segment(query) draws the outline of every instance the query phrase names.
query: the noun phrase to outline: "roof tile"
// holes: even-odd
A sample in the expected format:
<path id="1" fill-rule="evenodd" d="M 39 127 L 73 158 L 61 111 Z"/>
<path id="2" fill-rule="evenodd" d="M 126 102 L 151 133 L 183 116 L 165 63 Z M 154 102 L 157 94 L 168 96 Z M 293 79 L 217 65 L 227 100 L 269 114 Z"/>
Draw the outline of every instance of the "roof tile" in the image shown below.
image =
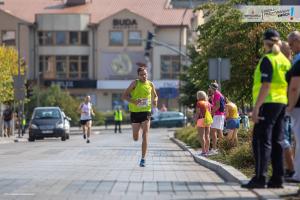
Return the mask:
<path id="1" fill-rule="evenodd" d="M 5 4 L 0 5 L 0 9 L 5 10 L 9 12 L 13 15 L 19 18 L 32 23 L 35 21 L 35 14 L 49 13 L 50 14 L 66 14 L 77 13 L 82 14 L 91 13 L 91 23 L 98 23 L 102 20 L 109 16 L 114 14 L 124 9 L 127 9 L 134 13 L 152 21 L 155 25 L 166 26 L 179 25 L 181 24 L 186 25 L 190 25 L 190 19 L 193 14 L 191 9 L 174 9 L 166 8 L 168 0 L 90 0 L 84 5 L 75 6 L 69 7 L 64 7 L 63 1 L 57 0 L 5 0 Z"/>

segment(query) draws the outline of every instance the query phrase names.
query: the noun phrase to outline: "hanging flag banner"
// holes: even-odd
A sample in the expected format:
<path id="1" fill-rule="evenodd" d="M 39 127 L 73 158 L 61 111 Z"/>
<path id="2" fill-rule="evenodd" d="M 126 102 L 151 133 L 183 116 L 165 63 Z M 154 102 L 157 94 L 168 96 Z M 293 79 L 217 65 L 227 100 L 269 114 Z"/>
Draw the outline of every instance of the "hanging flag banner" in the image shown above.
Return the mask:
<path id="1" fill-rule="evenodd" d="M 300 6 L 258 6 L 252 5 L 250 6 L 239 6 L 238 8 L 241 12 L 243 16 L 243 22 L 300 22 Z"/>

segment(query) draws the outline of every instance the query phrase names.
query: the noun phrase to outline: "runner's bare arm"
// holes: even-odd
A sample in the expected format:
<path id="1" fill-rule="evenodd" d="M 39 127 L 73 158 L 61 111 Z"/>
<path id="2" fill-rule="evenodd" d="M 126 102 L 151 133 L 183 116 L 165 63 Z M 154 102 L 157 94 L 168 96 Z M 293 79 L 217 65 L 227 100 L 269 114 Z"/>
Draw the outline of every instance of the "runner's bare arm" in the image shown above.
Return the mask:
<path id="1" fill-rule="evenodd" d="M 137 101 L 132 99 L 131 99 L 130 95 L 131 91 L 135 88 L 136 82 L 137 81 L 133 81 L 130 85 L 125 91 L 122 95 L 122 99 L 128 101 L 130 103 L 137 104 Z"/>
<path id="2" fill-rule="evenodd" d="M 95 115 L 93 108 L 91 106 L 91 113 L 94 117 Z"/>
<path id="3" fill-rule="evenodd" d="M 157 107 L 158 98 L 154 84 L 151 82 L 152 90 L 152 95 L 151 93 L 152 100 L 154 107 Z"/>

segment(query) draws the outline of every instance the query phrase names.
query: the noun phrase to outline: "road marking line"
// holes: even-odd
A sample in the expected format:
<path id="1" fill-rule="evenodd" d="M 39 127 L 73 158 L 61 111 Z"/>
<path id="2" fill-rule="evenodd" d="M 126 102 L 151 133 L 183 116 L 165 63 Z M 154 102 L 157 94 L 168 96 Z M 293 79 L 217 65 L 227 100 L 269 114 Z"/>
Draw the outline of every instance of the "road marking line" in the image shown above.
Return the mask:
<path id="1" fill-rule="evenodd" d="M 33 196 L 36 194 L 34 193 L 4 193 L 5 196 Z"/>

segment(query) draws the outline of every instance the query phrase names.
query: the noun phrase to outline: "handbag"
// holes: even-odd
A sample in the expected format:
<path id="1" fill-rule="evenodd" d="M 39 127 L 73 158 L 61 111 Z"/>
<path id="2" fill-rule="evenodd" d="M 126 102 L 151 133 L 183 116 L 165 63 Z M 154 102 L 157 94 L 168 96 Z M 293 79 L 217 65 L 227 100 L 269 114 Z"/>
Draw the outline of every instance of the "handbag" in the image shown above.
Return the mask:
<path id="1" fill-rule="evenodd" d="M 213 119 L 211 114 L 207 109 L 205 112 L 204 120 L 204 124 L 208 126 L 209 124 L 210 126 L 213 122 Z"/>

